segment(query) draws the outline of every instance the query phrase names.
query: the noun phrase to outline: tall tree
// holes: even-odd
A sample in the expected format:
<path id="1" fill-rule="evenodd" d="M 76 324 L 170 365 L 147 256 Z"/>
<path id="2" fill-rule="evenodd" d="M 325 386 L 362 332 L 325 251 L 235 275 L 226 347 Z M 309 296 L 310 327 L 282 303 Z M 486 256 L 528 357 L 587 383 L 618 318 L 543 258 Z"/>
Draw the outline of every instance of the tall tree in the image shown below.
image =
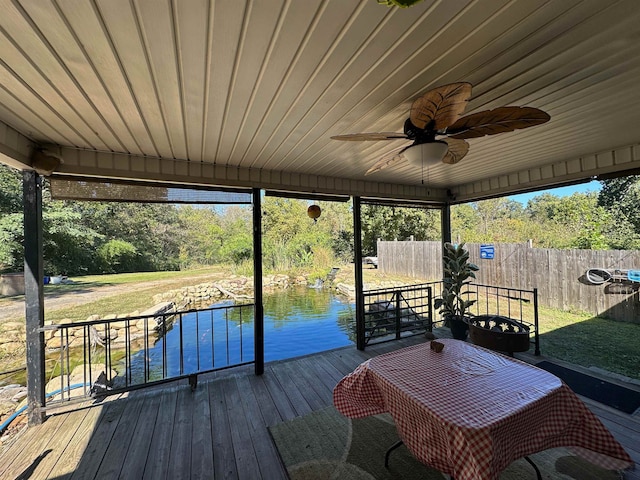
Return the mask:
<path id="1" fill-rule="evenodd" d="M 598 204 L 607 209 L 615 220 L 608 225 L 608 235 L 609 241 L 613 248 L 626 249 L 640 249 L 640 208 L 640 175 L 604 180 L 600 182 L 602 186 L 598 196 Z"/>
<path id="2" fill-rule="evenodd" d="M 412 237 L 416 240 L 438 240 L 441 235 L 440 218 L 437 210 L 409 207 L 371 205 L 365 203 L 362 207 L 362 243 L 363 255 L 370 256 L 376 256 L 377 239 L 388 240 L 408 240 Z"/>

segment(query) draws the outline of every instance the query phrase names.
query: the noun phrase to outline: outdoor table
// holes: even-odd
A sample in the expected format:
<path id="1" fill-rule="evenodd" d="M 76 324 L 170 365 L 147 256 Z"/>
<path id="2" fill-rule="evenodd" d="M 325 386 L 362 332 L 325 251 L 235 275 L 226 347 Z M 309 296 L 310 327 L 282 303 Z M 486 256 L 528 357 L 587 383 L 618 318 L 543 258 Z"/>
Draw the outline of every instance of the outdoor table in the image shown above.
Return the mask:
<path id="1" fill-rule="evenodd" d="M 333 393 L 334 404 L 337 410 L 347 417 L 358 418 L 389 412 L 394 420 L 401 440 L 418 460 L 459 480 L 497 479 L 501 471 L 515 460 L 546 449 L 565 446 L 590 462 L 608 469 L 624 469 L 634 464 L 629 456 L 611 434 L 570 388 L 554 375 L 525 363 L 458 340 L 441 339 L 445 349 L 437 353 L 427 343 L 405 348 L 367 360 L 339 382 Z"/>

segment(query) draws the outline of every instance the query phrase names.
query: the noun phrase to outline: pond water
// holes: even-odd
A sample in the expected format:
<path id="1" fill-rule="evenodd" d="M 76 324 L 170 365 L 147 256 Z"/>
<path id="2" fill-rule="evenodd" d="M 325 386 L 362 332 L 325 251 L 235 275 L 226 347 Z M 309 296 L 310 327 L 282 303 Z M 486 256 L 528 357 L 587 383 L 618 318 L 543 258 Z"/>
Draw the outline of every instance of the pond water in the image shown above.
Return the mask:
<path id="1" fill-rule="evenodd" d="M 176 320 L 171 329 L 148 350 L 146 357 L 149 380 L 171 377 L 253 361 L 254 357 L 254 334 L 253 307 L 244 307 L 227 301 L 214 304 L 215 309 L 183 315 L 182 321 Z M 355 308 L 353 304 L 325 289 L 296 287 L 264 295 L 264 338 L 265 362 L 295 357 L 349 345 L 355 343 Z M 145 352 L 139 352 L 133 356 L 131 370 L 133 384 L 143 380 Z M 181 344 L 183 353 L 182 362 L 180 358 Z"/>

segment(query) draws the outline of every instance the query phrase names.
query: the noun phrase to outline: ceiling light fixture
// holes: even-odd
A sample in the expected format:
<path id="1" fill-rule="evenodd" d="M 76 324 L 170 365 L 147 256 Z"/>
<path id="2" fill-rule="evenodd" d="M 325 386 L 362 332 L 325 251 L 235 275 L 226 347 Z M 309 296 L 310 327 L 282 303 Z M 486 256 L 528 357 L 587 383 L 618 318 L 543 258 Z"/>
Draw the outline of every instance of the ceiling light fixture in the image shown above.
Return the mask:
<path id="1" fill-rule="evenodd" d="M 423 167 L 437 164 L 441 162 L 448 150 L 448 143 L 441 141 L 435 141 L 412 146 L 403 151 L 402 154 L 410 164 L 419 167 Z"/>

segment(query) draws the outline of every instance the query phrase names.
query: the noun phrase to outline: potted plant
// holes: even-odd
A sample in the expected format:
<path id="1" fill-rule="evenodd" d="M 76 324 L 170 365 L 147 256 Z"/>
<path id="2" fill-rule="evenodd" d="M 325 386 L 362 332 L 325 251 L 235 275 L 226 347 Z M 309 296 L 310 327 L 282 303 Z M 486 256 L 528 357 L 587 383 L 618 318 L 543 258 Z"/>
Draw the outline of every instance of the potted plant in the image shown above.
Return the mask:
<path id="1" fill-rule="evenodd" d="M 469 261 L 469 253 L 464 247 L 464 243 L 456 245 L 446 242 L 444 246 L 443 267 L 444 272 L 442 296 L 436 299 L 434 304 L 451 329 L 453 337 L 462 340 L 467 338 L 468 324 L 465 319 L 469 316 L 469 309 L 477 300 L 468 298 L 473 292 L 468 289 L 467 285 L 476 277 L 474 272 L 478 271 L 479 267 Z"/>

